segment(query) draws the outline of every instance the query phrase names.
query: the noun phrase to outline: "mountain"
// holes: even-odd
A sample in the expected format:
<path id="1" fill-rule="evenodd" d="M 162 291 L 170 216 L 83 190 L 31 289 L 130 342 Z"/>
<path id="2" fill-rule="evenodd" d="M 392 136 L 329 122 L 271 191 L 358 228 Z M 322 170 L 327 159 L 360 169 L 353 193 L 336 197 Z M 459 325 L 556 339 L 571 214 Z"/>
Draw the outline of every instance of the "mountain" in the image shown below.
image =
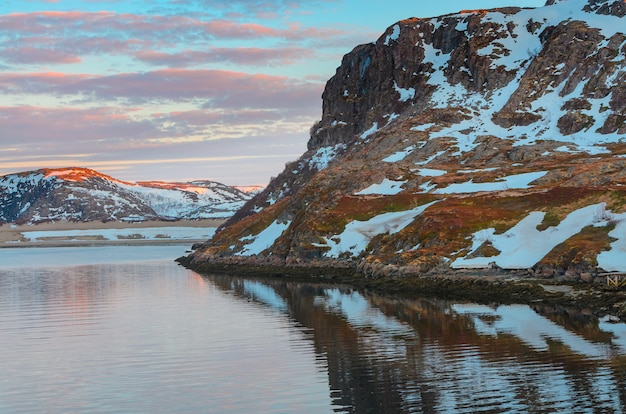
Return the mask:
<path id="1" fill-rule="evenodd" d="M 513 7 L 489 10 L 471 10 L 429 19 L 413 18 L 394 23 L 375 42 L 358 46 L 345 56 L 323 92 L 322 119 L 312 127 L 307 152 L 290 165 L 260 194 L 254 197 L 185 262 L 196 267 L 233 263 L 286 266 L 328 266 L 353 268 L 370 275 L 407 275 L 471 268 L 527 269 L 532 275 L 591 281 L 601 271 L 626 271 L 626 3 L 622 0 L 551 0 L 543 7 L 532 9 Z"/>
<path id="2" fill-rule="evenodd" d="M 237 189 L 211 181 L 196 181 L 188 183 L 170 183 L 157 181 L 133 183 L 121 181 L 93 170 L 84 168 L 65 168 L 61 169 L 44 169 L 7 175 L 0 177 L 0 222 L 17 223 L 37 223 L 62 220 L 69 221 L 132 221 L 225 218 L 229 217 L 247 201 L 252 197 Z"/>

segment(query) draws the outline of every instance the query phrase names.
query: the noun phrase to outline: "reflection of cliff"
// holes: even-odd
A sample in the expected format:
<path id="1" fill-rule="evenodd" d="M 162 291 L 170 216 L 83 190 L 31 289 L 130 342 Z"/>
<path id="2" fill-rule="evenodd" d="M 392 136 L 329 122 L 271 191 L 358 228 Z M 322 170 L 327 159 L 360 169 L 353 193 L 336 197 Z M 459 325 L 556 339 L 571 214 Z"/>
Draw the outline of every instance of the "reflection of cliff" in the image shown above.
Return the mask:
<path id="1" fill-rule="evenodd" d="M 349 412 L 374 412 L 441 411 L 472 412 L 487 407 L 508 411 L 562 411 L 596 409 L 613 411 L 626 406 L 626 395 L 622 392 L 608 395 L 606 390 L 618 390 L 626 378 L 626 357 L 617 355 L 619 350 L 610 345 L 608 334 L 599 330 L 589 318 L 569 319 L 565 325 L 558 325 L 538 315 L 531 319 L 533 326 L 508 326 L 515 321 L 505 313 L 508 308 L 466 307 L 464 311 L 446 302 L 433 299 L 400 300 L 376 295 L 364 295 L 341 288 L 281 281 L 252 281 L 244 279 L 211 277 L 215 284 L 240 296 L 261 301 L 280 310 L 309 330 L 319 359 L 327 362 L 330 392 L 333 403 Z M 539 346 L 533 340 L 538 334 L 546 347 Z M 531 310 L 527 308 L 521 315 L 530 316 Z"/>
<path id="2" fill-rule="evenodd" d="M 395 411 L 400 412 L 402 407 L 406 408 L 402 395 L 402 383 L 395 372 L 379 360 L 369 359 L 375 354 L 374 350 L 364 352 L 368 347 L 364 340 L 363 333 L 351 326 L 342 315 L 331 312 L 315 300 L 325 294 L 325 290 L 311 285 L 303 285 L 292 283 L 271 283 L 272 288 L 287 305 L 289 316 L 304 326 L 310 329 L 316 352 L 320 359 L 324 358 L 328 369 L 330 392 L 333 405 L 346 408 L 350 412 L 395 412 L 391 407 L 396 407 Z M 215 278 L 214 280 L 220 287 L 231 290 L 242 296 L 261 296 L 245 289 L 245 279 L 225 279 Z M 275 302 L 270 304 L 280 309 L 282 304 Z"/>

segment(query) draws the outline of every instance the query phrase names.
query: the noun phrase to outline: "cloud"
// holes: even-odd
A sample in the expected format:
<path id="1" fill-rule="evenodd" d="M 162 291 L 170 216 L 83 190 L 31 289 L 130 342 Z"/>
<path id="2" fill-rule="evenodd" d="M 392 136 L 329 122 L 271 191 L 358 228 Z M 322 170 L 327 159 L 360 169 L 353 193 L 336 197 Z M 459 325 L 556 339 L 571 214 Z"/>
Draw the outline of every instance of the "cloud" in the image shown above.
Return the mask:
<path id="1" fill-rule="evenodd" d="M 0 73 L 0 91 L 9 94 L 33 94 L 81 97 L 86 100 L 97 101 L 106 100 L 115 101 L 122 100 L 134 104 L 139 104 L 155 101 L 203 101 L 205 107 L 250 108 L 261 108 L 310 109 L 319 107 L 323 84 L 277 76 L 217 70 L 163 69 L 142 73 L 125 73 L 106 76 L 79 74 L 47 73 Z"/>
<path id="2" fill-rule="evenodd" d="M 300 47 L 270 48 L 242 47 L 234 48 L 212 48 L 208 51 L 186 50 L 172 53 L 153 51 L 140 51 L 135 55 L 137 59 L 147 64 L 171 67 L 186 67 L 200 65 L 204 65 L 210 63 L 232 63 L 242 65 L 263 65 L 268 66 L 285 65 L 289 65 L 305 58 L 311 58 L 314 54 L 312 50 Z"/>
<path id="3" fill-rule="evenodd" d="M 139 63 L 175 67 L 202 66 L 221 63 L 275 67 L 319 59 L 323 49 L 334 49 L 356 44 L 354 35 L 349 28 L 327 27 L 308 27 L 280 20 L 277 27 L 254 22 L 220 19 L 203 20 L 185 16 L 144 15 L 107 12 L 55 12 L 0 14 L 0 64 L 14 65 L 22 71 L 25 65 L 81 64 L 89 57 L 96 56 L 116 70 L 122 56 L 133 58 Z"/>
<path id="4" fill-rule="evenodd" d="M 293 160 L 306 149 L 307 131 L 321 113 L 321 94 L 328 74 L 323 73 L 326 61 L 339 62 L 338 53 L 345 45 L 354 46 L 354 27 L 294 24 L 293 16 L 305 14 L 327 1 L 282 0 L 253 2 L 247 0 L 217 1 L 162 0 L 157 2 L 145 2 L 147 8 L 138 13 L 117 11 L 67 11 L 41 11 L 0 15 L 0 128 L 0 175 L 10 167 L 24 169 L 73 165 L 126 172 L 122 179 L 143 179 L 220 178 L 233 184 L 250 183 L 244 176 L 261 177 L 261 183 L 279 172 L 284 162 Z M 101 4 L 116 2 L 93 0 L 94 7 L 110 8 Z"/>
<path id="5" fill-rule="evenodd" d="M 349 34 L 345 31 L 337 28 L 327 28 L 305 27 L 298 24 L 288 24 L 283 28 L 277 28 L 259 23 L 242 22 L 237 20 L 217 19 L 204 20 L 180 15 L 149 15 L 107 12 L 75 12 L 48 11 L 47 12 L 15 13 L 0 16 L 0 35 L 6 39 L 25 38 L 42 35 L 57 38 L 98 35 L 110 38 L 127 39 L 131 38 L 150 39 L 172 45 L 182 41 L 203 41 L 207 39 L 244 39 L 277 38 L 285 40 L 300 40 L 309 38 L 328 39 Z M 45 41 L 45 36 L 39 38 Z"/>
<path id="6" fill-rule="evenodd" d="M 53 168 L 70 166 L 89 167 L 126 180 L 143 180 L 160 179 L 173 180 L 212 179 L 229 184 L 266 184 L 270 176 L 278 174 L 286 162 L 296 160 L 306 149 L 307 134 L 301 128 L 283 129 L 268 122 L 266 131 L 258 131 L 257 135 L 240 136 L 235 140 L 227 139 L 185 142 L 156 142 L 125 139 L 91 139 L 89 135 L 80 140 L 72 137 L 72 133 L 88 132 L 89 128 L 79 127 L 62 135 L 63 130 L 53 130 L 63 126 L 74 115 L 78 121 L 87 120 L 91 114 L 98 119 L 99 114 L 106 114 L 106 110 L 82 113 L 74 111 L 65 113 L 37 112 L 38 108 L 31 108 L 32 122 L 42 128 L 55 116 L 60 116 L 63 120 L 48 128 L 48 135 L 36 141 L 31 140 L 17 144 L 3 140 L 0 144 L 0 175 L 21 171 L 32 170 L 47 167 Z M 19 116 L 24 124 L 29 114 L 26 109 L 21 113 L 0 108 L 0 129 L 4 130 L 6 116 Z M 202 113 L 179 113 L 171 115 L 191 122 L 202 123 Z M 167 120 L 170 115 L 163 115 L 159 122 Z"/>
<path id="7" fill-rule="evenodd" d="M 62 50 L 50 50 L 46 49 L 20 46 L 22 47 L 7 48 L 2 50 L 2 57 L 6 63 L 24 63 L 28 64 L 49 63 L 59 64 L 80 63 L 81 59 L 80 56 L 70 52 Z"/>
<path id="8" fill-rule="evenodd" d="M 103 107 L 95 108 L 53 108 L 29 106 L 18 106 L 16 107 L 0 107 L 0 129 L 2 129 L 3 142 L 0 148 L 4 145 L 20 148 L 29 147 L 34 144 L 40 147 L 60 147 L 66 149 L 65 144 L 71 144 L 74 152 L 79 148 L 97 148 L 103 149 L 111 142 L 117 140 L 130 140 L 129 137 L 136 141 L 163 135 L 157 125 L 145 120 L 134 119 L 128 114 L 129 110 Z"/>
<path id="9" fill-rule="evenodd" d="M 325 4 L 332 3 L 336 3 L 336 0 L 271 0 L 261 1 L 239 0 L 222 1 L 220 0 L 173 0 L 169 2 L 173 10 L 187 10 L 210 11 L 215 14 L 226 16 L 244 17 L 256 19 L 276 19 L 278 15 L 283 16 L 291 14 L 307 14 L 314 10 L 321 8 Z"/>
<path id="10" fill-rule="evenodd" d="M 303 113 L 287 113 L 283 111 L 266 109 L 252 110 L 241 109 L 225 110 L 201 109 L 144 115 L 139 109 L 107 107 L 89 108 L 51 108 L 31 106 L 0 107 L 0 128 L 3 138 L 0 148 L 0 152 L 29 154 L 34 151 L 48 152 L 54 150 L 89 153 L 93 152 L 124 151 L 135 148 L 166 147 L 177 143 L 250 138 L 275 134 L 292 133 L 304 134 L 317 117 Z"/>

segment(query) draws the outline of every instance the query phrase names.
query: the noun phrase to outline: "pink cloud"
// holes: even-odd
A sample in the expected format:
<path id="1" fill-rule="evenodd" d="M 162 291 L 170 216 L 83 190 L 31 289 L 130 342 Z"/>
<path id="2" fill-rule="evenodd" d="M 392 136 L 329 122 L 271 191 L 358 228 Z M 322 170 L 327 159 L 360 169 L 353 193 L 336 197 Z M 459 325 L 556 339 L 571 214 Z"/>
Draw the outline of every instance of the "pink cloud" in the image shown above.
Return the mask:
<path id="1" fill-rule="evenodd" d="M 79 63 L 82 56 L 107 54 L 118 55 L 134 55 L 146 62 L 155 61 L 170 65 L 177 57 L 193 65 L 202 63 L 200 59 L 206 57 L 209 61 L 240 63 L 265 61 L 274 64 L 289 64 L 299 59 L 310 58 L 320 49 L 354 45 L 353 29 L 335 27 L 331 28 L 306 27 L 292 23 L 280 29 L 261 24 L 221 19 L 206 20 L 176 15 L 143 15 L 106 12 L 40 12 L 0 15 L 0 62 L 23 64 Z M 208 39 L 216 40 L 259 41 L 265 39 L 299 43 L 297 47 L 281 46 L 274 49 L 246 48 L 234 48 L 232 52 L 225 48 L 213 48 L 207 52 L 206 43 Z M 186 51 L 175 51 L 181 45 L 185 45 Z M 177 67 L 181 67 L 182 63 L 173 63 Z"/>
<path id="2" fill-rule="evenodd" d="M 226 137 L 239 137 L 248 135 L 250 130 L 261 131 L 277 130 L 279 121 L 313 123 L 314 116 L 304 112 L 298 113 L 267 109 L 253 110 L 246 109 L 225 111 L 210 109 L 202 109 L 155 114 L 147 117 L 141 117 L 138 108 L 124 108 L 104 107 L 83 109 L 79 108 L 54 108 L 34 106 L 5 107 L 0 107 L 0 128 L 3 138 L 0 149 L 4 146 L 28 148 L 59 148 L 65 152 L 71 146 L 71 151 L 102 151 L 114 148 L 144 147 L 153 145 L 157 142 L 193 136 L 204 136 L 210 133 L 213 138 Z M 306 132 L 306 126 L 301 129 Z"/>
<path id="3" fill-rule="evenodd" d="M 136 55 L 137 59 L 149 64 L 160 65 L 171 67 L 185 67 L 210 63 L 221 62 L 229 62 L 238 64 L 253 65 L 264 65 L 271 66 L 292 64 L 303 58 L 308 58 L 314 55 L 313 51 L 305 48 L 291 47 L 271 49 L 267 48 L 247 48 L 239 47 L 237 48 L 213 48 L 207 51 L 186 50 L 181 52 L 171 53 L 148 51 L 138 52 Z"/>
<path id="4" fill-rule="evenodd" d="M 0 74 L 0 91 L 9 94 L 45 94 L 56 93 L 61 89 L 70 87 L 70 85 L 75 84 L 90 78 L 90 75 L 70 75 L 58 72 L 36 73 L 13 73 L 5 72 Z"/>
<path id="5" fill-rule="evenodd" d="M 205 107 L 250 108 L 319 109 L 323 84 L 290 79 L 286 77 L 218 70 L 163 69 L 144 73 L 128 73 L 105 76 L 100 76 L 51 73 L 22 74 L 18 73 L 0 73 L 0 91 L 7 93 L 52 94 L 57 96 L 74 95 L 84 99 L 101 100 L 116 100 L 123 99 L 136 104 L 152 101 L 181 101 L 200 100 L 205 102 Z"/>
<path id="6" fill-rule="evenodd" d="M 20 39 L 19 46 L 12 46 L 1 49 L 2 54 L 0 58 L 8 63 L 29 64 L 57 64 L 82 63 L 82 56 L 110 54 L 114 55 L 131 54 L 138 50 L 149 48 L 153 46 L 153 42 L 134 39 L 123 40 L 100 37 L 84 37 L 52 39 L 42 40 L 38 37 Z"/>
<path id="7" fill-rule="evenodd" d="M 215 20 L 205 23 L 203 26 L 205 33 L 211 36 L 221 38 L 251 39 L 261 37 L 282 37 L 281 31 L 269 27 L 254 23 L 243 23 L 243 24 L 227 20 Z"/>
<path id="8" fill-rule="evenodd" d="M 202 109 L 196 110 L 172 112 L 168 114 L 155 114 L 155 118 L 165 122 L 175 122 L 176 124 L 197 126 L 218 125 L 218 124 L 231 126 L 242 125 L 265 125 L 274 123 L 285 118 L 285 114 L 274 110 L 249 110 L 229 111 L 225 113 L 221 111 L 215 111 Z"/>
<path id="9" fill-rule="evenodd" d="M 337 45 L 353 46 L 354 42 L 348 39 L 352 30 L 340 27 L 308 27 L 286 23 L 289 15 L 314 6 L 316 0 L 278 0 L 255 2 L 247 0 L 218 1 L 194 0 L 193 7 L 203 6 L 198 13 L 159 15 L 154 13 L 134 14 L 103 12 L 47 12 L 0 15 L 0 94 L 9 97 L 3 102 L 24 102 L 32 105 L 0 106 L 0 158 L 49 157 L 53 154 L 60 160 L 65 153 L 94 154 L 87 166 L 114 165 L 136 171 L 135 163 L 172 159 L 172 173 L 164 176 L 144 175 L 143 179 L 170 178 L 181 165 L 175 160 L 198 157 L 193 178 L 214 178 L 232 168 L 231 158 L 242 157 L 235 171 L 254 170 L 253 176 L 278 173 L 284 162 L 295 159 L 306 147 L 308 128 L 321 113 L 321 96 L 326 77 L 297 79 L 289 77 L 220 70 L 194 69 L 188 67 L 218 67 L 220 63 L 254 66 L 257 71 L 262 67 L 301 64 L 289 70 L 300 70 L 302 63 L 328 57 L 327 53 L 337 53 Z M 251 24 L 255 16 L 269 16 L 273 13 L 282 18 Z M 170 12 L 186 0 L 172 0 L 161 4 Z M 72 63 L 92 65 L 64 73 L 64 66 L 55 67 Z M 168 68 L 134 73 L 135 68 L 148 65 Z M 40 102 L 54 102 L 68 107 L 44 107 Z M 262 159 L 273 160 L 260 173 Z M 191 163 L 185 162 L 185 173 L 190 174 Z M 143 106 L 158 113 L 149 116 Z M 220 12 L 210 16 L 219 5 Z M 103 63 L 94 69 L 93 62 Z"/>
<path id="10" fill-rule="evenodd" d="M 0 16 L 0 30 L 24 37 L 34 34 L 44 34 L 61 37 L 68 34 L 104 32 L 111 36 L 153 38 L 172 43 L 182 40 L 198 39 L 199 35 L 228 39 L 252 39 L 265 38 L 302 39 L 312 37 L 325 39 L 348 34 L 344 31 L 334 28 L 330 29 L 304 28 L 298 25 L 292 25 L 284 29 L 278 29 L 256 23 L 243 23 L 232 20 L 214 19 L 208 21 L 181 16 L 164 16 L 125 14 L 106 12 L 50 12 L 16 13 Z"/>
<path id="11" fill-rule="evenodd" d="M 7 145 L 10 141 L 19 146 L 32 144 L 57 146 L 70 142 L 74 145 L 79 146 L 83 145 L 92 146 L 101 140 L 110 139 L 121 139 L 132 137 L 139 139 L 163 135 L 156 126 L 148 122 L 133 120 L 126 112 L 113 108 L 94 108 L 90 109 L 72 108 L 54 108 L 30 106 L 6 107 L 0 107 L 0 128 L 3 132 L 3 144 Z"/>
<path id="12" fill-rule="evenodd" d="M 27 47 L 20 47 L 18 48 L 7 48 L 2 51 L 2 58 L 9 63 L 23 63 L 27 64 L 48 63 L 63 64 L 78 63 L 82 62 L 80 56 L 63 50 L 55 50 Z"/>
<path id="13" fill-rule="evenodd" d="M 88 109 L 23 106 L 19 107 L 0 107 L 0 128 L 3 138 L 0 142 L 0 174 L 43 167 L 76 165 L 95 168 L 104 172 L 121 168 L 126 172 L 122 179 L 180 179 L 206 178 L 226 180 L 234 184 L 251 183 L 249 176 L 257 177 L 262 184 L 271 175 L 275 175 L 284 163 L 293 160 L 306 149 L 306 128 L 281 128 L 277 120 L 293 121 L 292 117 L 280 111 L 260 110 L 256 111 L 248 110 L 224 112 L 208 110 L 182 111 L 155 115 L 149 119 L 134 119 L 134 113 L 139 109 L 103 108 Z M 192 135 L 206 133 L 207 140 L 188 142 L 167 139 Z M 311 119 L 302 118 L 306 124 L 311 123 Z M 156 175 L 154 165 L 159 165 Z M 232 139 L 237 139 L 235 146 Z"/>

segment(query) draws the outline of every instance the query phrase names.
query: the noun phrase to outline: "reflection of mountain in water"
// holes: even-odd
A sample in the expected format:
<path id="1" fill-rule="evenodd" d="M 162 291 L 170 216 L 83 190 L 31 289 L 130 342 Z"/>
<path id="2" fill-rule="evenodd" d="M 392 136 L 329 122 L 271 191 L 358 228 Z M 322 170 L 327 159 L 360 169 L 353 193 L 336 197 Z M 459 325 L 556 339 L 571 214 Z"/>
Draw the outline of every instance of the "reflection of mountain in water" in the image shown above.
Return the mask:
<path id="1" fill-rule="evenodd" d="M 211 280 L 218 286 L 239 296 L 262 302 L 309 329 L 319 359 L 328 370 L 330 394 L 337 411 L 356 412 L 473 412 L 486 409 L 511 412 L 621 411 L 626 407 L 626 394 L 620 386 L 626 379 L 626 341 L 615 334 L 626 332 L 621 324 L 611 327 L 583 314 L 563 309 L 537 308 L 545 317 L 525 306 L 490 307 L 473 305 L 460 305 L 434 299 L 397 299 L 376 295 L 363 295 L 346 288 L 281 281 L 257 280 L 211 276 Z"/>

